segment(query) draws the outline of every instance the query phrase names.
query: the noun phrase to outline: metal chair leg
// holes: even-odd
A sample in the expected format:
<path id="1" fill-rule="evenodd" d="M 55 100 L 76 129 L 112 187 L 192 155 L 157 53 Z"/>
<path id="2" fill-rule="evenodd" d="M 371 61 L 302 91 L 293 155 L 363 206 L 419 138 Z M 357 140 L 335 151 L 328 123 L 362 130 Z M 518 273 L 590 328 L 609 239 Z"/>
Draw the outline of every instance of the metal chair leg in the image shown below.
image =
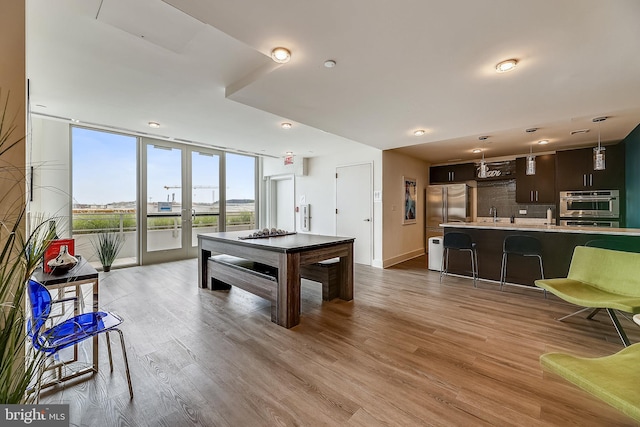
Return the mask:
<path id="1" fill-rule="evenodd" d="M 599 308 L 597 308 L 593 310 L 587 317 L 588 320 L 589 318 L 589 320 L 593 318 L 601 309 Z"/>
<path id="2" fill-rule="evenodd" d="M 627 347 L 631 344 L 623 329 L 612 308 L 611 310 L 608 308 L 606 309 L 615 328 L 619 336 L 622 341 L 624 346 Z"/>
<path id="3" fill-rule="evenodd" d="M 501 292 L 503 289 L 503 287 L 506 280 L 507 260 L 507 253 L 503 251 L 501 266 L 500 290 Z"/>
<path id="4" fill-rule="evenodd" d="M 442 278 L 443 276 L 446 272 L 448 268 L 448 247 L 444 249 L 443 257 L 441 261 L 441 263 L 440 282 L 442 282 Z"/>
<path id="5" fill-rule="evenodd" d="M 113 367 L 112 356 L 110 340 L 109 334 L 108 330 L 105 334 L 106 341 L 107 345 L 108 355 L 110 367 L 110 371 L 113 372 Z"/>
<path id="6" fill-rule="evenodd" d="M 558 319 L 556 320 L 561 321 L 573 316 L 584 312 L 592 309 L 591 307 L 587 307 L 582 309 Z"/>
<path id="7" fill-rule="evenodd" d="M 473 282 L 473 286 L 477 289 L 478 269 L 477 256 L 477 252 L 472 249 L 470 250 L 471 254 L 472 268 Z"/>
<path id="8" fill-rule="evenodd" d="M 130 399 L 133 399 L 133 392 L 128 361 L 125 345 L 124 336 L 121 330 L 117 329 L 116 330 L 120 337 L 121 344 L 124 362 L 125 363 L 126 375 L 128 383 L 129 391 L 130 395 Z"/>

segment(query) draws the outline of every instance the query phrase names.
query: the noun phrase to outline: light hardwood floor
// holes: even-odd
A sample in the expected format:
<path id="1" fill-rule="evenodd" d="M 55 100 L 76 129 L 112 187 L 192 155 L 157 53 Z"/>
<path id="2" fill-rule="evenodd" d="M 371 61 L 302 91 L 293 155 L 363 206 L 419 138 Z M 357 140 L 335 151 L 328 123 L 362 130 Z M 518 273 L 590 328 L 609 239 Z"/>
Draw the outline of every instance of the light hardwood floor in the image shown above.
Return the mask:
<path id="1" fill-rule="evenodd" d="M 604 312 L 591 321 L 579 316 L 562 323 L 553 319 L 574 311 L 574 307 L 551 296 L 546 301 L 540 291 L 507 287 L 500 293 L 496 284 L 481 282 L 475 290 L 470 280 L 449 276 L 440 285 L 438 273 L 424 269 L 424 257 L 385 270 L 356 265 L 354 301 L 321 302 L 321 285 L 303 280 L 301 323 L 289 331 L 270 322 L 269 303 L 243 291 L 217 292 L 197 288 L 196 260 L 117 270 L 100 274 L 100 306 L 122 314 L 135 397 L 129 400 L 117 334 L 113 336 L 114 372 L 110 374 L 104 338 L 100 337 L 100 372 L 88 380 L 72 382 L 44 392 L 41 403 L 70 403 L 71 426 L 321 426 L 446 426 L 511 425 L 598 426 L 635 425 L 630 419 L 559 378 L 542 372 L 537 358 L 547 351 L 563 351 L 586 356 L 609 355 L 623 348 Z M 640 329 L 622 320 L 632 342 L 640 341 Z"/>

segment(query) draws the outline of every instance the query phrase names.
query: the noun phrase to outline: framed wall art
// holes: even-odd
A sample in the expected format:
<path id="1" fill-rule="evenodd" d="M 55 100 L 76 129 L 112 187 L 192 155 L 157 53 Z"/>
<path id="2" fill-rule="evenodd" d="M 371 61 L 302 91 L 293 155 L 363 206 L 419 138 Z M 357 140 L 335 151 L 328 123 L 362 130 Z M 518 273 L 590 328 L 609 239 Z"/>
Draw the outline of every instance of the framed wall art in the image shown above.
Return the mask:
<path id="1" fill-rule="evenodd" d="M 416 223 L 417 205 L 417 182 L 415 178 L 409 178 L 403 176 L 404 203 L 403 204 L 403 225 L 408 224 L 412 224 Z"/>

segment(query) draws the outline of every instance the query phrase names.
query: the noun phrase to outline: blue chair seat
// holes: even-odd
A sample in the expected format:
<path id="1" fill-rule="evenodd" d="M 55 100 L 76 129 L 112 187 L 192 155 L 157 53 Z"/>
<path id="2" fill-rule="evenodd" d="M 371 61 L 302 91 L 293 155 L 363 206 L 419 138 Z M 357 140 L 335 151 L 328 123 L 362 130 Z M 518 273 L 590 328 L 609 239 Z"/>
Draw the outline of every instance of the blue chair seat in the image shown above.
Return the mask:
<path id="1" fill-rule="evenodd" d="M 108 330 L 113 330 L 122 323 L 122 319 L 113 313 L 102 312 L 91 312 L 78 315 L 42 332 L 38 336 L 38 344 L 41 350 L 48 354 L 52 354 L 63 349 Z"/>
<path id="2" fill-rule="evenodd" d="M 45 325 L 51 313 L 53 301 L 48 289 L 40 283 L 34 280 L 29 280 L 27 289 L 31 308 L 31 318 L 27 324 L 28 335 L 35 350 L 39 351 L 48 356 L 52 356 L 63 349 L 80 343 L 85 340 L 96 336 L 102 333 L 106 336 L 110 367 L 113 370 L 109 332 L 115 332 L 119 334 L 122 349 L 126 375 L 129 389 L 130 398 L 133 398 L 133 393 L 123 333 L 118 327 L 124 320 L 111 312 L 99 311 L 80 314 L 72 317 L 46 330 Z M 41 362 L 37 385 L 39 394 L 45 364 Z"/>

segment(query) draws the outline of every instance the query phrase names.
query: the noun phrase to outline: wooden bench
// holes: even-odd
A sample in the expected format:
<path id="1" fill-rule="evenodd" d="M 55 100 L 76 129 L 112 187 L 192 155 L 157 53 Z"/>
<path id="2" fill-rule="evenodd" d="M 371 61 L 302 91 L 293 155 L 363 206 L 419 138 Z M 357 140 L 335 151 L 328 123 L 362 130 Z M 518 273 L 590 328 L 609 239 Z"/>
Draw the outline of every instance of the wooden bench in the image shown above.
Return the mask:
<path id="1" fill-rule="evenodd" d="M 210 290 L 228 290 L 231 286 L 235 286 L 275 303 L 276 299 L 278 272 L 277 268 L 230 255 L 216 255 L 209 258 Z M 340 269 L 340 261 L 338 257 L 317 263 L 301 266 L 300 277 L 322 283 L 322 298 L 326 301 L 339 297 Z"/>
<path id="2" fill-rule="evenodd" d="M 277 285 L 277 276 L 278 272 L 276 268 L 234 256 L 224 255 L 217 255 L 208 258 L 209 270 L 211 276 L 210 289 L 215 290 L 228 290 L 231 285 L 236 286 L 249 292 L 275 303 L 276 299 Z"/>
<path id="3" fill-rule="evenodd" d="M 300 272 L 300 276 L 305 279 L 322 283 L 322 299 L 325 301 L 329 301 L 339 296 L 339 287 L 341 278 L 340 263 L 340 258 L 334 258 L 317 263 L 301 266 Z"/>
<path id="4" fill-rule="evenodd" d="M 574 250 L 567 278 L 544 279 L 535 281 L 536 286 L 540 287 L 566 301 L 584 307 L 582 310 L 559 319 L 563 320 L 581 312 L 591 310 L 590 319 L 600 309 L 606 309 L 620 338 L 625 346 L 629 347 L 630 343 L 613 310 L 634 314 L 640 313 L 640 253 L 634 253 L 610 250 L 593 247 L 577 246 Z"/>

